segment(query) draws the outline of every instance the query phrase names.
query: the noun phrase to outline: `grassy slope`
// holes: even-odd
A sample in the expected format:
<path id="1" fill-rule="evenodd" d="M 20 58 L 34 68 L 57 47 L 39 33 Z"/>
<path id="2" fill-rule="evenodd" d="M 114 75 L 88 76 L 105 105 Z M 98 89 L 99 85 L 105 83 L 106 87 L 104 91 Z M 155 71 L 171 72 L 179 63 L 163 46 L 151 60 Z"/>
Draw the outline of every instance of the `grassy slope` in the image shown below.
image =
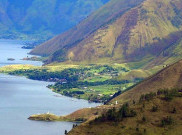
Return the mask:
<path id="1" fill-rule="evenodd" d="M 141 70 L 131 70 L 130 72 L 124 73 L 118 76 L 117 79 L 118 80 L 133 80 L 134 79 L 139 78 L 143 79 L 148 77 L 152 74 L 148 71 L 143 70 L 139 69 Z"/>
<path id="2" fill-rule="evenodd" d="M 118 123 L 106 122 L 99 123 L 95 122 L 91 124 L 88 122 L 84 123 L 80 126 L 74 129 L 70 133 L 70 135 L 85 134 L 90 134 L 95 135 L 104 134 L 108 135 L 113 134 L 121 134 L 121 133 L 130 135 L 133 134 L 137 134 L 158 135 L 163 134 L 170 135 L 172 134 L 179 135 L 181 134 L 180 130 L 182 121 L 181 120 L 181 116 L 182 98 L 176 97 L 171 101 L 166 101 L 160 96 L 156 96 L 153 100 L 147 101 L 143 101 L 131 106 L 137 113 L 136 117 L 124 119 L 124 121 Z M 176 88 L 180 89 L 182 87 L 181 83 L 182 73 L 182 61 L 181 61 L 169 66 L 152 76 L 137 85 L 129 90 L 110 101 L 107 106 L 102 107 L 100 108 L 105 108 L 112 107 L 111 103 L 112 104 L 118 101 L 119 106 L 127 102 L 133 103 L 132 102 L 134 99 L 137 103 L 142 94 L 146 94 L 152 92 L 156 92 L 160 89 L 171 88 Z M 161 120 L 167 116 L 171 116 L 174 122 L 172 125 L 163 127 L 161 125 Z M 158 106 L 159 110 L 156 112 L 151 112 L 152 106 Z M 171 113 L 175 106 L 177 113 Z M 144 117 L 146 118 L 146 122 L 143 122 L 142 119 Z M 135 131 L 138 127 L 139 131 Z M 147 131 L 144 133 L 144 129 Z"/>
<path id="3" fill-rule="evenodd" d="M 124 4 L 124 1 L 118 0 L 112 0 L 107 4 L 83 21 L 76 27 L 61 35 L 54 38 L 33 50 L 32 53 L 45 54 L 51 54 L 57 50 L 64 48 L 65 52 L 58 55 L 64 55 L 66 59 L 70 62 L 89 63 L 104 63 L 125 62 L 134 62 L 138 68 L 144 68 L 148 69 L 157 66 L 179 60 L 180 55 L 178 53 L 178 57 L 172 53 L 168 53 L 170 48 L 171 52 L 175 52 L 180 49 L 181 44 L 182 43 L 178 41 L 181 39 L 181 33 L 178 31 L 181 31 L 181 20 L 177 21 L 176 17 L 180 18 L 181 14 L 181 8 L 182 2 L 179 0 L 172 1 L 170 0 L 163 1 L 157 0 L 146 0 L 138 6 L 132 3 L 132 0 Z M 113 20 L 106 24 L 110 19 Z M 101 28 L 101 24 L 104 24 Z M 49 63 L 50 61 L 54 59 L 50 59 Z"/>
<path id="4" fill-rule="evenodd" d="M 33 54 L 47 55 L 51 54 L 65 46 L 71 46 L 77 43 L 77 41 L 79 41 L 85 38 L 102 26 L 102 25 L 107 23 L 113 19 L 118 15 L 122 14 L 135 5 L 138 5 L 139 2 L 140 4 L 142 0 L 129 0 L 131 1 L 125 0 L 112 0 L 109 2 L 101 8 L 92 14 L 87 18 L 75 27 L 72 29 L 52 39 L 36 48 L 30 53 L 34 53 Z"/>
<path id="5" fill-rule="evenodd" d="M 120 104 L 124 104 L 122 103 L 132 101 L 134 100 L 138 100 L 140 98 L 141 94 L 145 94 L 150 92 L 154 92 L 161 88 L 177 88 L 175 87 L 181 88 L 182 86 L 181 82 L 182 74 L 181 75 L 182 67 L 182 61 L 180 61 L 172 65 L 165 68 L 156 74 L 148 78 L 126 92 L 117 97 L 110 102 L 114 102 L 117 100 Z"/>
<path id="6" fill-rule="evenodd" d="M 128 135 L 159 135 L 163 134 L 168 135 L 180 135 L 181 133 L 180 128 L 181 130 L 181 123 L 182 125 L 181 117 L 182 109 L 181 111 L 182 103 L 182 98 L 175 98 L 171 101 L 166 101 L 161 99 L 161 97 L 157 97 L 150 101 L 147 101 L 130 106 L 130 108 L 136 111 L 137 115 L 137 116 L 129 118 L 125 118 L 123 121 L 119 122 L 96 122 L 89 124 L 91 123 L 85 123 L 73 129 L 69 134 L 70 135 L 102 135 L 100 134 L 107 135 L 117 135 L 121 134 Z M 171 116 L 173 123 L 170 125 L 162 126 L 161 124 L 161 120 L 168 117 L 169 116 Z M 155 112 L 151 111 L 153 106 L 157 106 L 158 110 Z M 174 108 L 175 107 L 177 111 L 176 113 L 172 113 L 172 112 Z M 145 117 L 146 121 L 142 121 L 143 117 Z M 145 105 L 143 108 L 143 104 Z"/>
<path id="7" fill-rule="evenodd" d="M 180 135 L 181 133 L 180 128 L 181 130 L 181 123 L 182 125 L 181 117 L 182 109 L 181 111 L 182 103 L 182 98 L 180 97 L 173 98 L 173 100 L 171 101 L 166 101 L 161 98 L 161 96 L 160 96 L 148 101 L 144 101 L 131 106 L 129 107 L 137 112 L 137 116 L 135 117 L 127 118 L 117 123 L 113 122 L 95 122 L 90 124 L 90 122 L 103 113 L 107 110 L 112 108 L 112 106 L 108 107 L 109 106 L 102 106 L 95 108 L 87 108 L 79 110 L 69 115 L 65 116 L 57 116 L 49 114 L 38 115 L 34 115 L 29 118 L 33 120 L 60 121 L 69 121 L 88 120 L 88 121 L 75 128 L 70 132 L 69 131 L 69 135 L 102 135 L 100 134 L 109 135 L 125 134 L 128 135 L 139 135 L 143 134 L 150 135 L 159 135 L 163 134 L 168 135 L 174 134 L 175 135 Z M 170 115 L 173 121 L 172 125 L 162 127 L 161 124 L 161 120 L 166 117 Z M 153 106 L 157 106 L 158 110 L 155 112 L 151 111 Z M 176 109 L 176 113 L 172 113 L 172 112 L 174 108 Z M 144 116 L 146 119 L 146 121 L 141 120 Z M 139 131 L 135 131 L 138 127 Z"/>
<path id="8" fill-rule="evenodd" d="M 31 120 L 42 121 L 67 121 L 76 122 L 80 121 L 81 122 L 89 120 L 92 120 L 100 115 L 108 109 L 109 108 L 98 107 L 96 108 L 87 108 L 81 109 L 70 114 L 65 116 L 57 116 L 53 114 L 40 114 L 32 115 L 28 118 Z"/>
<path id="9" fill-rule="evenodd" d="M 172 25 L 171 21 L 167 19 L 170 17 L 173 18 L 175 14 L 169 0 L 162 2 L 158 0 L 153 1 L 147 0 L 142 5 L 137 7 L 130 10 L 122 16 L 117 18 L 114 22 L 104 27 L 99 29 L 91 35 L 69 51 L 69 53 L 72 53 L 73 58 L 71 59 L 76 61 L 89 60 L 102 59 L 103 56 L 109 59 L 112 58 L 112 60 L 126 60 L 127 57 L 133 61 L 138 58 L 137 53 L 138 49 L 144 48 L 146 47 L 147 44 L 152 44 L 158 41 L 154 40 L 156 37 L 161 39 L 167 37 L 171 33 L 178 31 L 179 29 Z M 147 52 L 147 54 L 153 54 L 152 49 Z M 140 54 L 145 53 L 145 48 L 144 51 L 139 50 Z M 165 46 L 162 43 L 158 45 L 162 48 L 161 46 Z M 168 14 L 166 14 L 165 10 L 168 10 Z M 159 2 L 161 5 L 159 8 Z M 156 52 L 159 53 L 161 52 Z"/>
<path id="10" fill-rule="evenodd" d="M 25 65 L 6 65 L 8 66 L 4 66 L 0 68 L 0 72 L 8 73 L 11 72 L 19 70 L 27 70 L 42 69 L 46 69 L 50 72 L 62 71 L 62 70 L 70 68 L 81 68 L 81 66 L 75 65 L 50 65 L 42 66 L 41 68 L 41 66 Z"/>

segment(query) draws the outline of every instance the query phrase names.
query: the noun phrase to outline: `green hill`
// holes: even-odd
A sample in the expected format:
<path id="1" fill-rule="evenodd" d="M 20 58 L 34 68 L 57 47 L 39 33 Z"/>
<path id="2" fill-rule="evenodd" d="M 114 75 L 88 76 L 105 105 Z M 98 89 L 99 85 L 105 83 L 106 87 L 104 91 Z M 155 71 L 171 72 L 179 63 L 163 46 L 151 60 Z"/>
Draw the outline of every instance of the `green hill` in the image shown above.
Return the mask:
<path id="1" fill-rule="evenodd" d="M 167 67 L 136 85 L 124 92 L 119 95 L 115 95 L 112 100 L 108 101 L 108 103 L 104 105 L 93 108 L 87 108 L 79 110 L 69 115 L 60 117 L 61 116 L 49 115 L 45 114 L 39 115 L 34 115 L 30 116 L 30 120 L 55 121 L 83 121 L 82 124 L 72 129 L 69 133 L 69 135 L 116 135 L 120 134 L 133 135 L 162 135 L 160 134 L 169 135 L 181 135 L 181 127 L 182 121 L 181 117 L 182 109 L 182 89 L 181 91 L 182 85 L 181 83 L 182 79 L 182 60 Z"/>
<path id="2" fill-rule="evenodd" d="M 97 135 L 103 134 L 106 135 L 115 135 L 119 134 L 134 135 L 144 135 L 142 134 L 151 135 L 159 135 L 163 134 L 168 135 L 180 135 L 181 133 L 180 129 L 182 121 L 181 118 L 182 97 L 181 90 L 182 84 L 181 86 L 182 68 L 182 61 L 180 61 L 168 67 L 167 67 L 156 74 L 150 77 L 132 88 L 111 100 L 107 105 L 98 107 L 97 108 L 101 109 L 96 111 L 102 112 L 102 115 L 97 115 L 93 118 L 77 127 L 72 130 L 69 134 L 72 135 L 90 135 L 88 134 Z M 107 108 L 107 112 L 102 110 Z M 115 106 L 116 100 L 118 104 Z M 92 112 L 90 108 L 90 113 Z M 126 107 L 126 103 L 128 104 Z M 93 114 L 92 117 L 95 115 Z"/>
<path id="3" fill-rule="evenodd" d="M 111 101 L 113 104 L 117 99 L 118 103 L 122 104 L 126 102 L 129 102 L 135 100 L 139 100 L 140 96 L 143 94 L 149 93 L 152 92 L 157 92 L 158 89 L 177 88 L 182 88 L 181 80 L 182 76 L 182 61 L 180 61 L 176 63 L 167 67 L 160 71 L 156 74 L 155 74 L 150 77 L 149 77 L 134 87 L 129 90 L 130 91 L 125 92 Z"/>
<path id="4" fill-rule="evenodd" d="M 140 79 L 144 79 L 150 76 L 152 74 L 148 71 L 147 71 L 139 69 L 140 70 L 131 70 L 131 71 L 120 74 L 117 78 L 116 76 L 116 80 L 131 80 Z"/>
<path id="5" fill-rule="evenodd" d="M 180 50 L 181 46 L 182 26 L 182 12 L 181 8 L 182 2 L 181 0 L 168 0 L 164 1 L 158 0 L 131 0 L 127 1 L 123 0 L 112 0 L 95 12 L 75 27 L 72 29 L 56 37 L 41 45 L 34 49 L 31 53 L 33 54 L 46 55 L 50 56 L 48 63 L 55 61 L 60 62 L 64 61 L 79 62 L 95 63 L 100 62 L 106 63 L 111 62 L 134 62 L 146 60 L 141 66 L 144 68 L 150 68 L 158 65 L 167 64 L 180 59 L 182 55 Z"/>

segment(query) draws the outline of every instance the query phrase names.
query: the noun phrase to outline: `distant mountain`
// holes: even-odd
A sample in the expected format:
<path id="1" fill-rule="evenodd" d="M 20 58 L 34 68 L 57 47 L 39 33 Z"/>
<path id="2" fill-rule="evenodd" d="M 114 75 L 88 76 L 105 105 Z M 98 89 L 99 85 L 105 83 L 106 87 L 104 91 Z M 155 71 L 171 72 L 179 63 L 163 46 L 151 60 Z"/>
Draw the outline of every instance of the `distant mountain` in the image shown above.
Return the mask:
<path id="1" fill-rule="evenodd" d="M 75 27 L 72 29 L 50 40 L 34 49 L 31 54 L 47 55 L 51 56 L 48 62 L 56 61 L 61 62 L 61 61 L 86 62 L 92 63 L 103 62 L 126 62 L 141 61 L 145 60 L 145 66 L 146 68 L 161 64 L 171 63 L 171 61 L 180 59 L 182 55 L 181 49 L 182 25 L 182 0 L 168 0 L 164 1 L 158 0 L 112 0 L 95 12 Z"/>
<path id="2" fill-rule="evenodd" d="M 25 38 L 29 36 L 35 38 L 38 36 L 38 38 L 45 38 L 49 37 L 49 38 L 59 33 L 59 34 L 70 28 L 74 26 L 79 22 L 88 16 L 88 15 L 107 2 L 109 1 L 107 0 L 0 0 L 0 38 L 14 38 L 25 37 Z"/>

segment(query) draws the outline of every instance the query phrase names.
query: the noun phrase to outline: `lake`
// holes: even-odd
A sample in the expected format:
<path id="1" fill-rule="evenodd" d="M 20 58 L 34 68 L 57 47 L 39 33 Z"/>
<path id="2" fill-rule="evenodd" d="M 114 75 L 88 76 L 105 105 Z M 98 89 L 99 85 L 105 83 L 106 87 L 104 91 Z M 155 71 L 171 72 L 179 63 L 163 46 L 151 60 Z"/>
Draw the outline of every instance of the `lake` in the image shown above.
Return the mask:
<path id="1" fill-rule="evenodd" d="M 30 80 L 24 77 L 20 77 L 0 74 L 0 135 L 64 135 L 64 131 L 67 130 L 69 131 L 72 127 L 73 123 L 71 122 L 49 122 L 31 121 L 27 119 L 30 115 L 34 114 L 50 112 L 59 115 L 66 115 L 75 111 L 82 108 L 90 107 L 94 107 L 100 104 L 92 103 L 88 103 L 88 101 L 76 99 L 58 95 L 45 87 L 51 83 L 40 81 Z M 22 41 L 0 40 L 0 66 L 12 64 L 23 64 L 42 65 L 41 62 L 24 61 L 19 59 L 25 58 L 30 50 L 21 49 L 22 45 Z M 16 61 L 8 61 L 7 58 L 14 58 Z"/>
<path id="2" fill-rule="evenodd" d="M 0 40 L 0 66 L 15 64 L 28 64 L 35 65 L 39 66 L 42 65 L 42 62 L 38 61 L 28 61 L 20 60 L 28 56 L 30 57 L 32 56 L 27 54 L 32 50 L 28 49 L 24 49 L 20 48 L 24 45 L 22 45 L 23 41 L 9 40 Z M 9 58 L 13 58 L 16 60 L 12 61 L 8 61 L 7 59 Z"/>

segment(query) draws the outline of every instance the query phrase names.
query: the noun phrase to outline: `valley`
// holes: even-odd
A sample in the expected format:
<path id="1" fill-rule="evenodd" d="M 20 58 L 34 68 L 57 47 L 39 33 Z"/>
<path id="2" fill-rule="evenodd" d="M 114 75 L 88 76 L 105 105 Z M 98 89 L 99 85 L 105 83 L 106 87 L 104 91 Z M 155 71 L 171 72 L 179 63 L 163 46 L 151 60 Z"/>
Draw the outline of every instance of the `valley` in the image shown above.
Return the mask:
<path id="1" fill-rule="evenodd" d="M 0 3 L 0 39 L 4 38 L 13 39 L 27 39 L 22 41 L 18 40 L 0 40 L 0 85 L 0 97 L 3 101 L 0 105 L 0 111 L 7 122 L 4 126 L 0 126 L 0 133 L 11 135 L 13 131 L 17 135 L 23 135 L 27 133 L 22 130 L 19 132 L 11 126 L 9 131 L 7 124 L 10 123 L 16 124 L 18 130 L 20 125 L 12 117 L 20 119 L 24 124 L 22 128 L 26 130 L 31 125 L 30 130 L 40 124 L 41 129 L 34 128 L 30 134 L 42 135 L 40 133 L 47 135 L 61 134 L 70 135 L 117 135 L 121 134 L 128 135 L 180 135 L 181 131 L 182 117 L 181 118 L 182 108 L 182 29 L 182 0 L 90 0 L 86 1 L 82 0 L 70 0 L 66 1 L 52 0 L 38 1 L 40 0 L 28 0 L 22 3 L 17 0 L 13 1 L 5 0 Z M 10 112 L 10 119 L 8 119 L 6 112 Z M 46 130 L 42 131 L 45 126 Z"/>
<path id="2" fill-rule="evenodd" d="M 94 108 L 89 108 L 81 109 L 77 111 L 65 116 L 47 115 L 48 114 L 34 115 L 30 116 L 30 119 L 38 121 L 76 121 L 81 120 L 84 122 L 79 126 L 74 127 L 68 134 L 72 135 L 86 135 L 90 134 L 94 135 L 105 134 L 136 134 L 158 135 L 165 134 L 171 134 L 180 135 L 181 133 L 180 129 L 181 125 L 181 96 L 182 98 L 181 89 L 181 80 L 182 60 L 167 67 L 148 78 L 134 86 L 128 90 L 120 94 L 109 101 L 104 105 L 99 106 Z"/>
<path id="3" fill-rule="evenodd" d="M 149 70 L 147 73 L 140 71 L 135 71 L 131 70 L 123 65 L 116 64 L 111 66 L 107 65 L 86 65 L 88 66 L 80 65 L 60 65 L 48 65 L 41 67 L 32 66 L 28 65 L 13 65 L 7 66 L 0 68 L 0 73 L 7 73 L 11 75 L 25 76 L 30 79 L 37 80 L 52 82 L 56 83 L 52 85 L 48 85 L 48 88 L 52 89 L 55 92 L 66 96 L 73 97 L 80 99 L 85 99 L 91 102 L 99 102 L 104 103 L 109 99 L 116 93 L 120 93 L 138 82 L 142 80 L 150 75 Z"/>

